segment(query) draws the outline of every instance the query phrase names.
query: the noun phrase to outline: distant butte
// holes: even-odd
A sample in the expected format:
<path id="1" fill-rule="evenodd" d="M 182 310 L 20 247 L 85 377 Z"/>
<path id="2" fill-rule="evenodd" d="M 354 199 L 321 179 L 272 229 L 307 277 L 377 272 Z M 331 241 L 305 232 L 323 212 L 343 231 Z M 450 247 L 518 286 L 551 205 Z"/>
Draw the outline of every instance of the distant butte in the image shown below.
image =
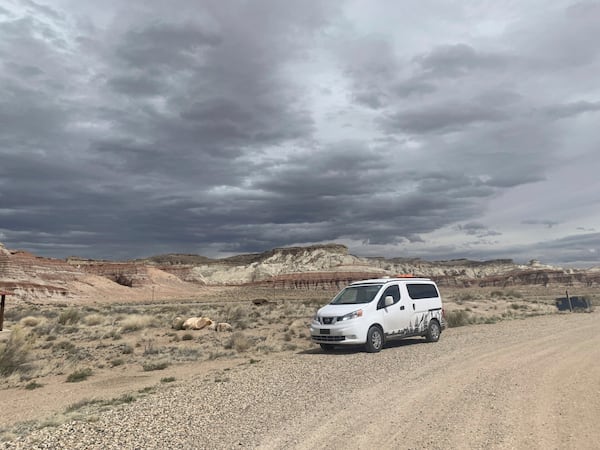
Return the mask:
<path id="1" fill-rule="evenodd" d="M 463 259 L 432 262 L 414 258 L 358 257 L 350 254 L 346 246 L 338 244 L 277 248 L 261 253 L 245 254 L 219 259 L 213 259 L 198 255 L 184 254 L 169 254 L 134 260 L 118 262 L 70 257 L 64 260 L 40 257 L 22 250 L 8 250 L 0 243 L 0 291 L 7 291 L 25 301 L 57 301 L 63 299 L 78 299 L 84 302 L 110 299 L 144 301 L 156 298 L 167 299 L 199 298 L 204 290 L 214 286 L 234 286 L 247 285 L 285 289 L 338 289 L 350 282 L 366 278 L 407 274 L 430 277 L 442 286 L 464 287 L 471 286 L 561 285 L 570 286 L 578 285 L 595 286 L 600 285 L 600 272 L 596 270 L 569 269 L 547 266 L 533 260 L 527 265 L 519 265 L 507 259 L 480 262 Z"/>

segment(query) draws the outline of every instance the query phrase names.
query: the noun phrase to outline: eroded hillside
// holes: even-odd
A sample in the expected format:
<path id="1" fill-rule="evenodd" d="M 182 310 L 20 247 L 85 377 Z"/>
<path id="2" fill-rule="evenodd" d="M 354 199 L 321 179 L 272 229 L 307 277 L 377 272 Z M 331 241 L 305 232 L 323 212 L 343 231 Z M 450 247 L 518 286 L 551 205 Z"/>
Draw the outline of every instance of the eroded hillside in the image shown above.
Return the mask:
<path id="1" fill-rule="evenodd" d="M 20 299 L 37 301 L 68 299 L 86 301 L 118 300 L 148 301 L 162 299 L 201 298 L 212 286 L 249 285 L 289 289 L 335 289 L 358 279 L 403 274 L 431 277 L 441 285 L 457 287 L 480 286 L 547 285 L 551 284 L 592 286 L 600 284 L 600 271 L 556 268 L 533 262 L 528 265 L 518 265 L 509 260 L 484 261 L 456 260 L 432 262 L 411 258 L 368 258 L 351 255 L 345 246 L 336 244 L 302 247 L 277 248 L 263 253 L 242 255 L 221 259 L 212 259 L 198 255 L 172 254 L 121 262 L 84 259 L 72 257 L 65 260 L 39 257 L 24 251 L 7 249 L 0 244 L 0 290 L 8 291 Z"/>

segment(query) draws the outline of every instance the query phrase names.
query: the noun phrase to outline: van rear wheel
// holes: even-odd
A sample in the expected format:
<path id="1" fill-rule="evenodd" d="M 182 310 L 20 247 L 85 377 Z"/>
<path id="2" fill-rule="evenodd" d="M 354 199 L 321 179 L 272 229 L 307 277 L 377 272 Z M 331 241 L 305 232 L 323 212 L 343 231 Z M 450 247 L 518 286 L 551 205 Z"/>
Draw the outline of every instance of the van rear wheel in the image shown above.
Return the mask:
<path id="1" fill-rule="evenodd" d="M 425 337 L 428 342 L 436 342 L 440 339 L 441 329 L 439 323 L 435 320 L 431 320 L 429 324 L 427 332 Z"/>
<path id="2" fill-rule="evenodd" d="M 384 337 L 381 329 L 377 326 L 373 326 L 368 330 L 367 337 L 367 341 L 365 345 L 366 351 L 372 353 L 378 352 L 382 349 L 384 341 Z"/>

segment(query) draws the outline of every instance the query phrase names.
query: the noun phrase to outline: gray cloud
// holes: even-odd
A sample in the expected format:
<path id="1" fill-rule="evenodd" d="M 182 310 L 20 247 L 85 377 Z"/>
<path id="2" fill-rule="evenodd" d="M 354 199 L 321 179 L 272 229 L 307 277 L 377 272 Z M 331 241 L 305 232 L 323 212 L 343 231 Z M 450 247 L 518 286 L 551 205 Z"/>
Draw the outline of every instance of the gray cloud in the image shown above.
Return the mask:
<path id="1" fill-rule="evenodd" d="M 419 108 L 419 109 L 400 111 L 394 113 L 384 119 L 383 124 L 384 128 L 389 132 L 395 131 L 412 133 L 447 132 L 463 128 L 472 124 L 491 121 L 500 121 L 508 119 L 507 113 L 499 110 L 472 103 L 454 102 L 449 103 Z"/>
<path id="2" fill-rule="evenodd" d="M 559 224 L 559 222 L 550 220 L 538 219 L 526 219 L 528 220 L 524 220 L 520 223 L 528 225 L 543 225 L 548 228 L 551 228 Z"/>
<path id="3" fill-rule="evenodd" d="M 545 182 L 565 161 L 565 153 L 576 134 L 580 158 L 590 157 L 597 141 L 591 121 L 599 111 L 594 74 L 600 63 L 593 36 L 600 38 L 596 4 L 574 4 L 536 16 L 526 14 L 496 35 L 470 39 L 455 28 L 464 10 L 432 9 L 425 18 L 439 24 L 439 33 L 402 27 L 402 16 L 395 17 L 393 29 L 349 13 L 352 7 L 378 8 L 366 3 L 285 2 L 151 1 L 135 5 L 64 0 L 49 2 L 40 0 L 1 5 L 0 15 L 0 234 L 6 245 L 55 256 L 72 255 L 125 258 L 172 251 L 212 253 L 258 251 L 282 245 L 335 241 L 359 242 L 363 253 L 419 248 L 422 257 L 499 255 L 506 224 L 494 224 L 483 218 L 503 194 Z M 443 230 L 455 232 L 456 245 L 437 244 L 432 235 Z M 525 221 L 512 217 L 512 226 L 548 223 Z M 538 204 L 540 200 L 523 196 L 522 204 Z M 551 245 L 571 245 L 575 241 L 566 238 Z"/>
<path id="4" fill-rule="evenodd" d="M 480 223 L 474 222 L 469 222 L 464 224 L 460 224 L 457 226 L 458 230 L 463 231 L 466 235 L 475 236 L 481 238 L 491 236 L 498 236 L 503 233 L 490 229 L 486 226 Z"/>
<path id="5" fill-rule="evenodd" d="M 506 56 L 489 52 L 478 52 L 472 46 L 462 43 L 450 45 L 443 45 L 436 47 L 426 54 L 416 57 L 415 60 L 421 67 L 424 73 L 427 78 L 452 77 L 462 76 L 471 74 L 475 70 L 490 70 L 497 71 L 507 67 L 509 60 Z"/>

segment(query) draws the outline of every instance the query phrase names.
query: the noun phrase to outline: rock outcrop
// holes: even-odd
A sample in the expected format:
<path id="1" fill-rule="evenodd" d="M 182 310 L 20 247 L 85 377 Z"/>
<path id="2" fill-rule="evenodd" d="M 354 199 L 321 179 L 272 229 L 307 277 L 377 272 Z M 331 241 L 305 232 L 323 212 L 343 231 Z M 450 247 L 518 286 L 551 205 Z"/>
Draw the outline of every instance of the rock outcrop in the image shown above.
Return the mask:
<path id="1" fill-rule="evenodd" d="M 75 268 L 80 272 L 101 276 L 113 281 L 118 284 L 128 287 L 137 287 L 151 283 L 148 273 L 148 265 L 136 262 L 119 262 L 101 261 L 87 260 L 72 258 L 68 258 L 67 262 L 70 266 Z"/>
<path id="2" fill-rule="evenodd" d="M 200 330 L 212 326 L 215 322 L 207 317 L 193 317 L 185 320 L 182 326 L 182 329 L 187 330 Z"/>
<path id="3" fill-rule="evenodd" d="M 34 299 L 81 298 L 104 298 L 151 300 L 168 298 L 196 298 L 206 286 L 256 286 L 283 289 L 316 290 L 336 290 L 356 280 L 401 274 L 409 274 L 432 278 L 442 286 L 462 287 L 479 286 L 550 285 L 554 284 L 596 286 L 600 285 L 600 270 L 580 270 L 551 267 L 532 260 L 529 265 L 520 265 L 506 259 L 480 262 L 461 259 L 457 260 L 432 262 L 411 258 L 359 257 L 349 254 L 347 246 L 336 244 L 302 247 L 278 248 L 263 253 L 242 255 L 221 259 L 212 259 L 197 255 L 172 254 L 124 262 L 90 260 L 72 257 L 65 260 L 38 257 L 27 252 L 8 250 L 0 244 L 0 290 L 8 290 L 18 297 Z"/>

